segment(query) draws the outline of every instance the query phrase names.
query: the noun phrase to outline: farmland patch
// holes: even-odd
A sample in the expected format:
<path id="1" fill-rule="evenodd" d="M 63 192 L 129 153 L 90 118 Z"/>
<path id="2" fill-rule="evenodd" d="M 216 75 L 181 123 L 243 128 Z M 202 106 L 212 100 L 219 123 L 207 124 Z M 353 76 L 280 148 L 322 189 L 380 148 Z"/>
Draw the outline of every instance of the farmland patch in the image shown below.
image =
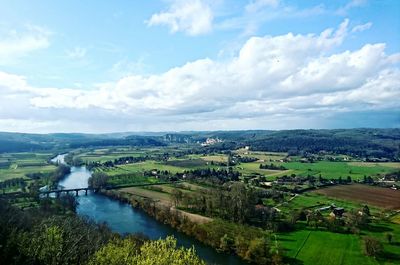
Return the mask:
<path id="1" fill-rule="evenodd" d="M 313 191 L 313 192 L 324 195 L 334 198 L 353 201 L 370 204 L 376 206 L 388 209 L 400 209 L 400 191 L 393 190 L 386 188 L 375 187 L 359 184 L 355 184 L 351 185 L 341 185 L 330 187 L 325 188 Z"/>

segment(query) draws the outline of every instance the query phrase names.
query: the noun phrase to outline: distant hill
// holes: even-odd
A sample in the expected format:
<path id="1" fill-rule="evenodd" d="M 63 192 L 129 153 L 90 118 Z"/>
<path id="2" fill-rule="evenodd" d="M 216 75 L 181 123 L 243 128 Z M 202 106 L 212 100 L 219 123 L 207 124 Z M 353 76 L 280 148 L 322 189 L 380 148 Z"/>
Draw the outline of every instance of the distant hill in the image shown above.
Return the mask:
<path id="1" fill-rule="evenodd" d="M 92 134 L 70 133 L 35 134 L 0 132 L 0 152 L 12 152 L 46 150 L 66 148 L 113 146 L 161 146 L 173 144 L 191 144 L 195 146 L 199 143 L 203 143 L 209 138 L 219 139 L 223 142 L 204 147 L 197 146 L 206 150 L 224 150 L 249 146 L 252 150 L 280 152 L 288 152 L 294 154 L 315 153 L 323 151 L 363 157 L 370 157 L 400 159 L 400 129 L 379 129 L 360 128 L 356 129 L 312 130 L 283 130 L 279 131 L 265 130 L 230 131 L 196 131 L 168 133 L 157 132 L 129 133 Z"/>
<path id="2" fill-rule="evenodd" d="M 223 140 L 223 142 L 206 148 L 211 149 L 219 149 L 236 148 L 248 146 L 253 150 L 277 152 L 288 152 L 294 154 L 315 153 L 323 151 L 363 157 L 371 157 L 395 159 L 400 157 L 400 129 L 378 129 L 360 128 L 358 129 L 309 130 L 292 130 L 270 131 L 257 130 L 241 131 L 190 132 L 186 132 L 167 135 L 163 140 L 171 142 L 184 142 L 193 143 L 198 141 L 202 142 L 209 138 L 218 138 Z"/>

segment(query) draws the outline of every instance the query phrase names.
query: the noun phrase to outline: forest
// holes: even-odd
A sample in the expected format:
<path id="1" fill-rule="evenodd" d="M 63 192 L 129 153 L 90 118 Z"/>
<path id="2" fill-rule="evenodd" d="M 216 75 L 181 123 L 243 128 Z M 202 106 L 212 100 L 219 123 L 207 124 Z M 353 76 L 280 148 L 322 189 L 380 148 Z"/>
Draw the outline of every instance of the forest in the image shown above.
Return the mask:
<path id="1" fill-rule="evenodd" d="M 194 145 L 192 152 L 209 152 L 251 146 L 253 150 L 277 152 L 287 152 L 294 155 L 300 155 L 325 151 L 337 154 L 346 154 L 363 158 L 396 160 L 400 155 L 400 129 L 364 129 L 308 130 L 264 131 L 260 130 L 254 131 L 227 131 L 205 132 L 159 133 L 155 135 L 121 134 L 100 134 L 96 135 L 86 134 L 54 134 L 42 135 L 34 134 L 0 133 L 0 152 L 50 150 L 61 147 L 68 148 L 114 146 L 132 145 L 137 146 L 163 146 L 180 143 Z M 219 138 L 221 142 L 204 148 L 196 147 L 196 143 L 203 142 L 208 138 Z"/>

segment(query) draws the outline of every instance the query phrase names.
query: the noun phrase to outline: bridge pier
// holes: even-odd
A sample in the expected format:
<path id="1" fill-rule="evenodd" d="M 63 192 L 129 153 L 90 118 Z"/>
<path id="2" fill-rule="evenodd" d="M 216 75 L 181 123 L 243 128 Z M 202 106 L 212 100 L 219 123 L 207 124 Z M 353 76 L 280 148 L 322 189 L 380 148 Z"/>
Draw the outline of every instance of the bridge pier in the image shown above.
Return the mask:
<path id="1" fill-rule="evenodd" d="M 86 197 L 88 193 L 88 189 L 85 189 L 85 195 Z"/>
<path id="2" fill-rule="evenodd" d="M 79 190 L 75 190 L 76 196 L 77 198 L 79 196 L 78 191 L 79 193 Z"/>
<path id="3" fill-rule="evenodd" d="M 46 196 L 48 199 L 50 195 L 49 191 L 46 195 Z"/>

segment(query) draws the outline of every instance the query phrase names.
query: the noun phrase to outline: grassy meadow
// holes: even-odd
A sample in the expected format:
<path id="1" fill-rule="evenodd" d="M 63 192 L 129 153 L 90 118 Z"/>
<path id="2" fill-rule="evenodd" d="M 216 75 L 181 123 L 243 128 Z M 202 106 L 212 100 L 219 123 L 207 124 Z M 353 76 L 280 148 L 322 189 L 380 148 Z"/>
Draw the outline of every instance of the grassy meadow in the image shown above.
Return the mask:
<path id="1" fill-rule="evenodd" d="M 362 231 L 360 235 L 335 233 L 327 231 L 316 230 L 308 228 L 301 229 L 294 232 L 286 233 L 282 233 L 278 235 L 278 240 L 286 252 L 286 256 L 292 259 L 292 264 L 322 264 L 326 265 L 347 264 L 398 264 L 400 257 L 399 244 L 400 246 L 400 226 L 390 223 L 371 224 L 372 230 L 368 230 Z M 385 260 L 375 259 L 367 257 L 363 254 L 362 247 L 362 236 L 373 236 L 383 243 Z M 391 245 L 385 240 L 385 232 L 390 232 L 394 234 L 395 240 Z"/>
<path id="2" fill-rule="evenodd" d="M 383 175 L 400 169 L 400 163 L 398 162 L 381 163 L 356 161 L 348 162 L 317 161 L 313 163 L 301 163 L 299 157 L 293 157 L 289 162 L 282 162 L 286 155 L 285 153 L 253 152 L 246 152 L 242 151 L 238 152 L 241 156 L 254 157 L 258 158 L 260 160 L 249 163 L 243 163 L 236 167 L 241 172 L 246 175 L 255 175 L 260 174 L 269 178 L 269 180 L 273 180 L 277 177 L 284 175 L 289 175 L 294 174 L 304 176 L 308 176 L 308 175 L 317 177 L 320 175 L 325 178 L 334 179 L 351 177 L 354 180 L 363 180 L 364 176 L 378 177 Z M 271 170 L 259 169 L 260 164 L 272 164 L 279 166 L 283 166 L 288 170 Z"/>
<path id="3" fill-rule="evenodd" d="M 24 178 L 28 180 L 27 174 L 38 173 L 52 173 L 56 168 L 55 166 L 48 163 L 48 160 L 53 157 L 53 153 L 8 153 L 4 154 L 0 154 L 0 182 L 8 179 L 19 178 Z"/>

